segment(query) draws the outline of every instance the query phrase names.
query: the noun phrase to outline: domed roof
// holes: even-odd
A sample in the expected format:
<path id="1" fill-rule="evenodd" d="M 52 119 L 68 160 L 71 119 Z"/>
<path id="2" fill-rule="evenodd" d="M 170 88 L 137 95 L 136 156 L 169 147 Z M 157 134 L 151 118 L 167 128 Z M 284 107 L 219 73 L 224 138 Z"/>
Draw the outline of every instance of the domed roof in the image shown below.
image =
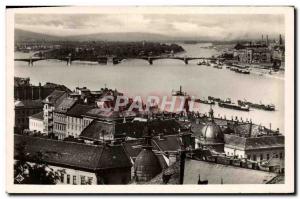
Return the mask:
<path id="1" fill-rule="evenodd" d="M 215 122 L 211 121 L 210 121 L 203 127 L 202 131 L 202 135 L 205 140 L 216 141 L 223 141 L 223 133 L 221 129 Z"/>
<path id="2" fill-rule="evenodd" d="M 204 139 L 204 140 L 212 142 L 223 142 L 224 138 L 224 137 L 223 133 L 221 129 L 214 121 L 213 112 L 212 108 L 210 108 L 209 115 L 210 115 L 210 119 L 202 129 L 202 136 Z"/>
<path id="3" fill-rule="evenodd" d="M 150 180 L 162 171 L 162 168 L 158 158 L 152 150 L 151 148 L 144 148 L 138 155 L 136 159 L 134 165 L 134 169 L 137 183 L 138 182 L 145 182 Z"/>

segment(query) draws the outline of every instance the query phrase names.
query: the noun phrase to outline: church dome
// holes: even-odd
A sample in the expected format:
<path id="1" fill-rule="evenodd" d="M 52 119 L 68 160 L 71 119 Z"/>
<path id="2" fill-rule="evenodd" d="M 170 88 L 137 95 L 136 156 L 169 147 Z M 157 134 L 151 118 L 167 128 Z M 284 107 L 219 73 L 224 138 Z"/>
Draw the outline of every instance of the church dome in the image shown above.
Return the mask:
<path id="1" fill-rule="evenodd" d="M 223 133 L 221 129 L 214 121 L 213 112 L 212 107 L 209 112 L 210 116 L 210 119 L 203 128 L 201 133 L 204 140 L 212 142 L 223 142 L 224 138 L 224 137 Z"/>
<path id="2" fill-rule="evenodd" d="M 144 148 L 138 155 L 136 159 L 134 165 L 134 169 L 137 183 L 138 182 L 146 182 L 150 180 L 162 171 L 162 167 L 161 166 L 158 158 L 152 150 L 151 148 Z"/>

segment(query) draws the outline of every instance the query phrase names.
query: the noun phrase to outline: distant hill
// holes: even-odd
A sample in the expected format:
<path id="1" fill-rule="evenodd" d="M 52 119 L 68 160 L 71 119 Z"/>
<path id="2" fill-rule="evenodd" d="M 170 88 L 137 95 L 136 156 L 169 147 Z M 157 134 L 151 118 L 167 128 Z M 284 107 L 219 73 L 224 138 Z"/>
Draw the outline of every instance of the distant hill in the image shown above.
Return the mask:
<path id="1" fill-rule="evenodd" d="M 174 38 L 159 34 L 149 33 L 132 32 L 126 33 L 100 33 L 83 35 L 69 36 L 55 36 L 51 35 L 32 32 L 19 29 L 15 29 L 15 40 L 18 41 L 27 41 L 32 40 L 39 41 L 43 40 L 48 41 L 60 41 L 64 40 L 65 41 L 88 41 L 92 40 L 97 41 L 144 41 L 142 40 L 151 41 L 169 41 L 174 39 Z"/>
<path id="2" fill-rule="evenodd" d="M 60 40 L 62 39 L 60 37 L 44 34 L 32 32 L 19 29 L 15 29 L 15 35 L 14 33 L 15 41 L 32 41 L 34 40 L 39 41 L 43 40 L 47 41 Z"/>

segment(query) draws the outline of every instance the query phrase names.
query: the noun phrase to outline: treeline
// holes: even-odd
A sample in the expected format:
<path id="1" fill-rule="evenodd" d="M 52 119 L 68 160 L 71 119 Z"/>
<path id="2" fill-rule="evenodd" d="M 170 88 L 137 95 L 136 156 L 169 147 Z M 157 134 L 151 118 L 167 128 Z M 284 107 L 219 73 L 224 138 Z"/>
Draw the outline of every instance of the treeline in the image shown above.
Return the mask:
<path id="1" fill-rule="evenodd" d="M 79 42 L 81 43 L 66 43 L 60 44 L 60 47 L 38 54 L 40 56 L 52 58 L 58 58 L 65 57 L 70 55 L 73 57 L 81 57 L 86 59 L 86 60 L 90 59 L 94 59 L 98 57 L 105 56 L 114 56 L 130 58 L 130 57 L 149 56 L 157 56 L 165 54 L 177 53 L 185 50 L 182 47 L 176 44 L 166 44 L 155 42 L 89 42 L 85 43 Z"/>

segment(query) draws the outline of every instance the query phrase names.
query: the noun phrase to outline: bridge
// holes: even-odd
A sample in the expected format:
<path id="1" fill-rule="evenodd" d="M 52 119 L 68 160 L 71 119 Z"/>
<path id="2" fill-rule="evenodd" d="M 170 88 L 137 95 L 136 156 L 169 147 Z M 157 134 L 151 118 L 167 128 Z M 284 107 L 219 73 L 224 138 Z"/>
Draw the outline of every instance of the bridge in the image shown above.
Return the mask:
<path id="1" fill-rule="evenodd" d="M 145 60 L 151 65 L 152 65 L 154 60 L 165 59 L 169 59 L 182 60 L 186 65 L 188 64 L 190 60 L 215 60 L 213 61 L 219 60 L 223 61 L 225 59 L 210 57 L 212 58 L 202 57 L 190 57 L 186 56 L 182 57 L 176 56 L 148 56 L 128 57 L 116 57 L 118 56 L 113 57 L 109 57 L 105 56 L 101 57 L 91 58 L 88 59 L 84 57 L 78 57 L 66 56 L 68 57 L 54 58 L 39 57 L 21 58 L 15 58 L 14 61 L 19 61 L 28 62 L 28 66 L 33 66 L 33 63 L 38 61 L 45 60 L 55 59 L 56 60 L 66 61 L 67 65 L 69 66 L 71 65 L 73 61 L 90 61 L 97 62 L 100 64 L 107 64 L 111 59 L 111 61 L 114 65 L 119 63 L 126 59 L 140 59 Z"/>

